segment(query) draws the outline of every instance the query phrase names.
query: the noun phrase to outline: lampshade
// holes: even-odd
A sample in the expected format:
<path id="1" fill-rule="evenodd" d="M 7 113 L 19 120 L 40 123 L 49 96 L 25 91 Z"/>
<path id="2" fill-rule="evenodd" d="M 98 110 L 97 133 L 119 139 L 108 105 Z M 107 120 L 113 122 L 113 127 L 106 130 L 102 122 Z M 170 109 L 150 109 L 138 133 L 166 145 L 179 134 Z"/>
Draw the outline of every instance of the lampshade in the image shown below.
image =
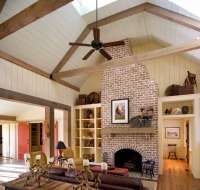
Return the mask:
<path id="1" fill-rule="evenodd" d="M 56 144 L 55 149 L 66 149 L 66 147 L 63 141 L 58 141 L 57 146 Z"/>

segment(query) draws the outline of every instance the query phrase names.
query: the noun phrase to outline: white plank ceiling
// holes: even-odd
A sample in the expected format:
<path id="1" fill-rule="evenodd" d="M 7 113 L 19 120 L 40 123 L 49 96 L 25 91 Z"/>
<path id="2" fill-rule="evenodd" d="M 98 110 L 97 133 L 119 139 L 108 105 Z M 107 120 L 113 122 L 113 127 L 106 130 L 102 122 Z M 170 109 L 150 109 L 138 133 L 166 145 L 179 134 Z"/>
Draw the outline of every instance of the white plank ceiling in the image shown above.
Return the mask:
<path id="1" fill-rule="evenodd" d="M 69 42 L 75 42 L 87 25 L 94 22 L 96 18 L 96 12 L 94 11 L 83 16 L 80 16 L 71 3 L 40 19 L 10 35 L 0 41 L 0 50 L 38 68 L 50 74 L 70 48 Z M 154 42 L 165 47 L 165 46 L 181 44 L 182 43 L 193 40 L 200 35 L 200 32 L 191 29 L 167 20 L 146 12 L 144 12 L 131 16 L 104 26 L 100 27 L 101 40 L 105 43 L 106 42 L 115 41 L 129 38 L 133 47 L 150 42 Z M 200 21 L 200 17 L 197 16 L 173 3 L 169 0 L 119 0 L 103 7 L 98 10 L 98 16 L 99 20 L 135 6 L 148 2 L 158 6 L 195 19 Z M 73 55 L 61 70 L 64 71 L 88 66 L 102 62 L 104 59 L 100 53 L 97 51 L 85 61 L 81 60 L 90 49 L 90 47 L 79 47 Z M 36 0 L 7 0 L 5 5 L 0 15 L 0 22 L 2 23 L 30 5 L 36 2 Z M 62 79 L 63 80 L 78 87 L 80 87 L 88 76 L 87 74 L 79 76 Z M 185 53 L 185 56 L 196 63 L 200 65 L 200 49 Z M 93 35 L 91 31 L 84 41 L 84 43 L 90 43 L 93 39 Z"/>

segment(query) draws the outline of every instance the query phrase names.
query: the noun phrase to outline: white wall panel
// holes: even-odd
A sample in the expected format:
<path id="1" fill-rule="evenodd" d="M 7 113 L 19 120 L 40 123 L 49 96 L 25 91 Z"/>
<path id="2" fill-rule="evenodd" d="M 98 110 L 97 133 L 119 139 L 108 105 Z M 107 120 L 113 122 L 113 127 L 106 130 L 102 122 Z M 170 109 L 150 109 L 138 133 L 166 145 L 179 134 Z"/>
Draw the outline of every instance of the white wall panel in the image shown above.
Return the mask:
<path id="1" fill-rule="evenodd" d="M 18 66 L 14 64 L 11 64 L 12 68 L 11 67 L 12 71 L 11 70 L 12 74 L 12 84 L 11 89 L 12 87 L 13 91 L 17 91 L 17 83 L 18 79 L 17 76 L 18 70 Z"/>
<path id="2" fill-rule="evenodd" d="M 11 89 L 12 79 L 12 73 L 11 64 L 6 64 L 6 82 L 5 80 L 6 84 L 5 83 L 6 87 L 6 88 Z"/>
<path id="3" fill-rule="evenodd" d="M 14 65 L 11 63 L 3 59 L 0 59 L 0 73 L 1 77 L 0 84 L 0 88 L 11 90 L 29 95 L 53 101 L 72 106 L 75 101 L 76 98 L 78 93 L 75 91 L 64 86 L 32 72 L 25 69 L 21 67 Z M 65 94 L 69 94 L 70 95 L 66 97 Z"/>
<path id="4" fill-rule="evenodd" d="M 0 68 L 1 78 L 0 82 L 0 86 L 3 88 L 5 88 L 6 80 L 6 72 L 5 74 L 6 70 L 6 61 L 2 59 L 1 61 Z"/>

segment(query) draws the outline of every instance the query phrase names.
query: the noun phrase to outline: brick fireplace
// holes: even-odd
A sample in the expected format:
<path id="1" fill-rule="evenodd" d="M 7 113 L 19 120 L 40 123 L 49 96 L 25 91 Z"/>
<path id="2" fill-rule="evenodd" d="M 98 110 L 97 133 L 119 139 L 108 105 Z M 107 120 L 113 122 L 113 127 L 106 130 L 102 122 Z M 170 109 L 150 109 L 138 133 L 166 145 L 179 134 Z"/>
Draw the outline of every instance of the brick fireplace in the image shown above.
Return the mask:
<path id="1" fill-rule="evenodd" d="M 115 156 L 118 151 L 124 149 L 130 149 L 135 151 L 141 155 L 142 162 L 151 159 L 155 160 L 156 164 L 154 169 L 154 173 L 158 175 L 158 87 L 153 80 L 149 80 L 148 72 L 145 66 L 141 63 L 135 63 L 130 65 L 114 68 L 109 69 L 102 71 L 101 82 L 101 95 L 102 117 L 102 130 L 105 128 L 124 128 L 123 133 L 110 134 L 106 134 L 102 135 L 102 154 L 107 151 L 108 157 L 108 163 L 115 165 Z M 129 119 L 135 116 L 140 115 L 140 107 L 153 106 L 154 110 L 152 127 L 154 127 L 154 133 L 136 133 L 138 132 L 129 133 L 128 130 L 131 124 L 111 124 L 111 100 L 118 99 L 122 99 L 127 97 L 129 100 Z M 113 59 L 117 59 L 122 57 L 130 56 L 132 51 L 130 44 L 127 39 L 124 46 L 115 47 L 106 49 L 113 58 Z"/>

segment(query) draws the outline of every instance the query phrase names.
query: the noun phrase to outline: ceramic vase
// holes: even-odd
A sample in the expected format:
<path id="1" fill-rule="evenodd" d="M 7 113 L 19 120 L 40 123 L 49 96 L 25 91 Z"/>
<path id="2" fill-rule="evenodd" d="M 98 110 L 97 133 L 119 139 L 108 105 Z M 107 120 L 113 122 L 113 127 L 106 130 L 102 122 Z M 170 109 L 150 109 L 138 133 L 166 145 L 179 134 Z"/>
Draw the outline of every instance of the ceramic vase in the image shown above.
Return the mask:
<path id="1" fill-rule="evenodd" d="M 184 114 L 188 114 L 189 108 L 188 106 L 183 106 L 182 109 L 182 113 Z"/>

